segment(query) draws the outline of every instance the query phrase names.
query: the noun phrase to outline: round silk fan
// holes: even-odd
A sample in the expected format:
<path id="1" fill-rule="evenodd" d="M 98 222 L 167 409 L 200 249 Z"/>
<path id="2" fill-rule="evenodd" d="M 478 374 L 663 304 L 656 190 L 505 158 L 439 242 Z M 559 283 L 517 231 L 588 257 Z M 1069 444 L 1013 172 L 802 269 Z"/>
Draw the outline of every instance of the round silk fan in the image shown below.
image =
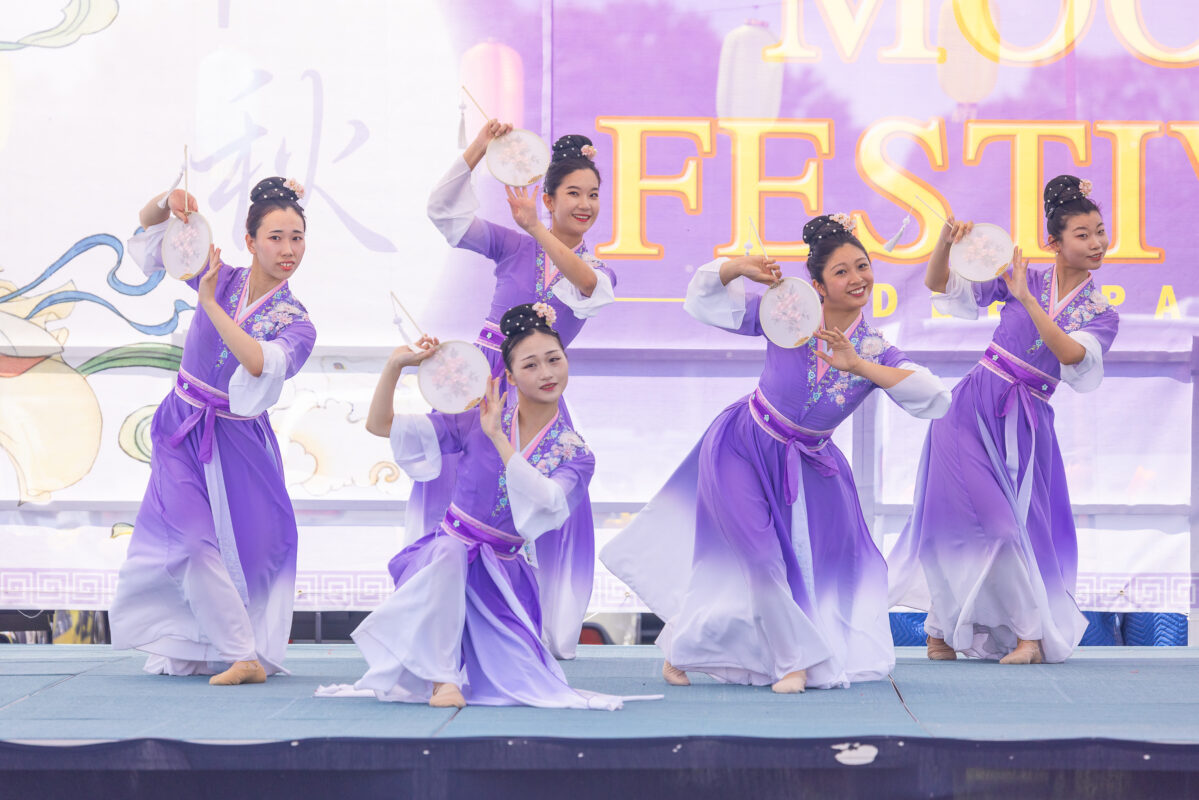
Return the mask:
<path id="1" fill-rule="evenodd" d="M 489 362 L 479 349 L 472 344 L 464 341 L 447 341 L 440 344 L 434 354 L 421 362 L 418 371 L 418 386 L 423 397 L 435 410 L 448 414 L 457 414 L 467 411 L 480 403 L 487 390 L 487 382 L 491 375 Z"/>
<path id="2" fill-rule="evenodd" d="M 819 328 L 822 320 L 822 309 L 819 295 L 809 282 L 796 277 L 786 277 L 765 292 L 759 308 L 759 317 L 762 328 L 768 339 L 781 347 L 790 349 L 799 347 L 806 343 Z"/>
<path id="3" fill-rule="evenodd" d="M 186 223 L 174 215 L 169 220 L 162 244 L 162 256 L 166 271 L 172 277 L 182 280 L 188 280 L 200 272 L 208 260 L 212 238 L 210 226 L 203 216 L 197 212 L 190 212 Z"/>
<path id="4" fill-rule="evenodd" d="M 551 153 L 549 148 L 539 136 L 525 129 L 513 129 L 508 133 L 492 140 L 487 147 L 486 158 L 488 168 L 495 178 L 505 184 L 512 186 L 526 186 L 536 183 L 544 176 L 551 161 Z"/>
<path id="5" fill-rule="evenodd" d="M 976 282 L 989 280 L 1002 273 L 1012 259 L 1013 243 L 1008 233 L 997 225 L 986 223 L 978 223 L 961 241 L 954 244 L 950 252 L 950 268 L 965 280 Z"/>

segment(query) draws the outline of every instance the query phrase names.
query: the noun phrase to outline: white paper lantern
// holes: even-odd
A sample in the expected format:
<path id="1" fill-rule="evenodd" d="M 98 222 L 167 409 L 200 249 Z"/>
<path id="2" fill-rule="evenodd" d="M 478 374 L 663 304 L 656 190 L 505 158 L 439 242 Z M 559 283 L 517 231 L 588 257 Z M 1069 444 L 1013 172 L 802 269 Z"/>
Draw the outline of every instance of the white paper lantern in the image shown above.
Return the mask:
<path id="1" fill-rule="evenodd" d="M 749 118 L 778 119 L 780 112 L 784 65 L 780 62 L 766 62 L 762 55 L 764 49 L 776 45 L 778 40 L 770 31 L 765 22 L 750 20 L 730 32 L 724 37 L 720 54 L 716 98 L 716 113 L 720 118 Z"/>
<path id="2" fill-rule="evenodd" d="M 952 2 L 945 2 L 940 9 L 937 39 L 942 52 L 937 67 L 938 80 L 943 91 L 959 104 L 953 119 L 957 121 L 975 116 L 975 106 L 993 90 L 997 82 L 998 64 L 980 53 L 964 36 L 956 20 Z M 998 26 L 998 10 L 992 6 L 992 18 Z"/>
<path id="3" fill-rule="evenodd" d="M 506 45 L 492 40 L 475 45 L 462 55 L 460 63 L 461 82 L 487 113 L 502 122 L 512 124 L 516 127 L 523 127 L 524 92 L 523 63 L 519 52 Z M 468 103 L 466 110 L 468 135 L 472 136 L 485 122 L 473 104 Z"/>

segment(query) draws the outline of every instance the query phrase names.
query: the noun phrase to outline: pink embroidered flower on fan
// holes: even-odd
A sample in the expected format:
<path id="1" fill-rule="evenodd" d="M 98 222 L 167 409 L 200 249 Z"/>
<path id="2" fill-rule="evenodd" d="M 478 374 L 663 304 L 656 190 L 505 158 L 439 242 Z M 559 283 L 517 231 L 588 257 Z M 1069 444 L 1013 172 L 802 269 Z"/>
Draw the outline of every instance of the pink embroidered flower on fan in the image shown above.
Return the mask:
<path id="1" fill-rule="evenodd" d="M 200 232 L 198 224 L 186 224 L 174 227 L 174 235 L 168 244 L 176 253 L 182 262 L 188 264 L 195 264 L 202 256 L 200 245 Z"/>
<path id="2" fill-rule="evenodd" d="M 583 145 L 580 149 L 581 154 L 590 160 L 594 160 L 597 153 L 596 148 L 589 144 L 587 145 Z"/>
<path id="3" fill-rule="evenodd" d="M 547 325 L 551 327 L 556 323 L 556 310 L 551 307 L 548 303 L 542 302 L 532 304 L 532 309 L 541 317 L 546 321 Z"/>
<path id="4" fill-rule="evenodd" d="M 305 194 L 305 187 L 297 181 L 293 179 L 287 179 L 284 185 L 288 188 L 295 192 L 298 198 L 303 198 Z"/>
<path id="5" fill-rule="evenodd" d="M 441 355 L 432 365 L 434 369 L 432 377 L 433 384 L 437 389 L 445 391 L 456 396 L 467 396 L 474 384 L 472 380 L 473 375 L 465 359 L 452 351 L 444 351 Z"/>
<path id="6" fill-rule="evenodd" d="M 1084 197 L 1089 196 L 1092 190 L 1092 181 L 1085 179 L 1081 179 L 1079 185 L 1079 190 Z"/>
<path id="7" fill-rule="evenodd" d="M 774 306 L 773 314 L 774 320 L 787 324 L 789 333 L 799 336 L 800 332 L 806 330 L 810 331 L 813 326 L 809 311 L 805 306 L 803 297 L 789 282 L 785 282 L 776 289 L 778 299 Z"/>
<path id="8" fill-rule="evenodd" d="M 970 235 L 962 240 L 964 256 L 967 260 L 973 263 L 990 264 L 1004 264 L 1010 255 L 1010 250 L 994 240 L 982 235 Z"/>
<path id="9" fill-rule="evenodd" d="M 852 233 L 856 227 L 856 223 L 848 214 L 842 213 L 831 214 L 829 218 L 836 222 L 847 232 Z"/>

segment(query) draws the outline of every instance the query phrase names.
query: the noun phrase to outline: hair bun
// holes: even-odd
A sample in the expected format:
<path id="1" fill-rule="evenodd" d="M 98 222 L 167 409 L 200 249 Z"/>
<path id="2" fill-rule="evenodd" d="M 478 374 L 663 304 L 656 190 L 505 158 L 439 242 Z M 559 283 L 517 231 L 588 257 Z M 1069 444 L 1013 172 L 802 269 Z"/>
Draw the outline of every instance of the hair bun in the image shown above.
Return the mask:
<path id="1" fill-rule="evenodd" d="M 804 225 L 802 236 L 804 243 L 811 245 L 819 239 L 828 236 L 852 236 L 854 225 L 853 221 L 845 214 L 838 213 L 833 215 L 821 215 L 810 220 Z"/>
<path id="2" fill-rule="evenodd" d="M 552 332 L 552 321 L 548 318 L 543 307 L 540 311 L 537 306 L 546 306 L 539 302 L 538 304 L 524 304 L 513 307 L 506 311 L 500 322 L 501 333 L 507 338 L 517 333 L 533 328 L 542 329 Z M 549 310 L 552 315 L 552 309 Z"/>
<path id="3" fill-rule="evenodd" d="M 554 144 L 552 150 L 552 162 L 570 159 L 592 159 L 595 154 L 595 149 L 591 140 L 587 136 L 576 134 L 570 134 L 560 137 Z"/>
<path id="4" fill-rule="evenodd" d="M 1092 189 L 1091 182 L 1071 175 L 1060 175 L 1047 182 L 1044 191 L 1044 209 L 1046 218 L 1050 218 L 1062 205 L 1087 197 Z"/>
<path id="5" fill-rule="evenodd" d="M 251 191 L 250 196 L 251 202 L 255 203 L 270 200 L 278 199 L 296 202 L 303 196 L 303 187 L 294 180 L 274 176 L 262 180 L 255 185 Z"/>

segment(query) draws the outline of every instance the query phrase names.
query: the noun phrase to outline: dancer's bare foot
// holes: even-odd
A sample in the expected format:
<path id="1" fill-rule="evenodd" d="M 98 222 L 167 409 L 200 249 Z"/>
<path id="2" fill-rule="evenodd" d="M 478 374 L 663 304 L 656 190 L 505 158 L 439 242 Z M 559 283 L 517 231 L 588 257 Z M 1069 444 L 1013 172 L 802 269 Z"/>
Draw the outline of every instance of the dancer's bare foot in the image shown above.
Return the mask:
<path id="1" fill-rule="evenodd" d="M 428 705 L 433 707 L 448 708 L 448 707 L 463 708 L 466 706 L 466 702 L 458 686 L 450 683 L 434 683 L 434 690 Z"/>
<path id="2" fill-rule="evenodd" d="M 801 693 L 805 691 L 806 685 L 806 669 L 788 673 L 781 679 L 772 685 L 772 690 L 777 693 Z"/>
<path id="3" fill-rule="evenodd" d="M 664 661 L 662 671 L 663 677 L 667 683 L 676 686 L 689 686 L 691 683 L 685 671 L 681 670 L 674 666 L 668 661 Z"/>
<path id="4" fill-rule="evenodd" d="M 230 668 L 219 674 L 212 676 L 209 681 L 210 685 L 228 685 L 257 684 L 264 683 L 267 677 L 264 669 L 258 660 L 242 661 L 234 662 Z"/>
<path id="5" fill-rule="evenodd" d="M 927 657 L 931 660 L 956 660 L 956 652 L 941 638 L 930 636 L 927 637 Z"/>
<path id="6" fill-rule="evenodd" d="M 1000 660 L 1000 664 L 1039 664 L 1043 662 L 1043 656 L 1039 640 L 1028 640 L 1018 639 L 1018 643 L 1016 648 Z"/>

